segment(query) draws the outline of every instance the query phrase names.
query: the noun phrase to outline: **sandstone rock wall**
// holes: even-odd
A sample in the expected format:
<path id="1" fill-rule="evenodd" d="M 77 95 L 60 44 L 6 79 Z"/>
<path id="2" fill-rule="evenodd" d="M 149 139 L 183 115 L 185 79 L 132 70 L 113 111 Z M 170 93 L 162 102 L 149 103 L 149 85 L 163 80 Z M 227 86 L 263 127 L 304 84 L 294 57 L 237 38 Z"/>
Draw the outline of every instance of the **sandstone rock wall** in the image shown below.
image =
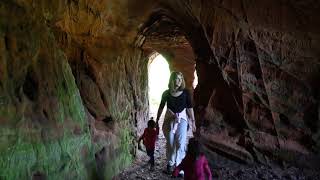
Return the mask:
<path id="1" fill-rule="evenodd" d="M 268 163 L 274 160 L 287 161 L 301 166 L 318 167 L 317 162 L 319 158 L 319 119 L 319 83 L 320 78 L 319 51 L 319 33 L 320 21 L 315 17 L 319 16 L 319 2 L 311 1 L 298 2 L 294 1 L 254 1 L 246 0 L 238 1 L 234 0 L 214 1 L 163 1 L 158 1 L 158 6 L 154 7 L 149 19 L 142 28 L 141 34 L 145 36 L 144 48 L 149 49 L 155 49 L 159 52 L 169 52 L 170 65 L 174 69 L 186 69 L 186 59 L 181 58 L 181 54 L 192 54 L 195 60 L 199 79 L 199 83 L 194 92 L 195 107 L 198 125 L 201 129 L 201 134 L 204 142 L 211 150 L 222 152 L 240 161 Z M 193 54 L 188 49 L 188 42 L 192 46 Z M 175 46 L 179 46 L 182 50 L 178 54 Z M 179 67 L 184 64 L 184 68 Z"/>
<path id="2" fill-rule="evenodd" d="M 320 117 L 319 95 L 320 65 L 319 61 L 320 49 L 319 1 L 253 1 L 249 0 L 199 1 L 175 1 L 160 0 L 156 1 L 128 0 L 117 1 L 97 0 L 48 1 L 4 0 L 0 2 L 0 136 L 0 169 L 1 179 L 18 179 L 22 177 L 46 177 L 56 179 L 63 179 L 67 176 L 76 179 L 83 177 L 109 178 L 129 163 L 135 153 L 134 140 L 144 127 L 148 115 L 147 92 L 147 59 L 142 51 L 174 54 L 168 59 L 172 69 L 182 71 L 186 74 L 188 87 L 190 86 L 195 60 L 199 81 L 194 96 L 197 121 L 203 142 L 211 150 L 218 151 L 242 161 L 249 162 L 257 161 L 264 163 L 279 159 L 304 166 L 318 167 L 320 143 L 319 123 Z"/>
<path id="3" fill-rule="evenodd" d="M 129 46 L 128 42 L 133 41 L 135 36 L 129 28 L 137 27 L 129 23 L 127 7 L 128 1 L 119 2 L 103 1 L 0 1 L 0 8 L 0 117 L 0 179 L 22 179 L 26 178 L 63 179 L 109 179 L 132 161 L 135 149 L 134 141 L 138 132 L 144 127 L 148 112 L 147 95 L 147 61 L 141 51 Z"/>
<path id="4" fill-rule="evenodd" d="M 6 1 L 1 3 L 1 18 L 0 22 L 1 46 L 1 55 L 0 59 L 1 75 L 0 88 L 1 104 L 0 109 L 1 125 L 0 173 L 1 179 L 17 179 L 37 177 L 44 178 L 50 174 L 50 178 L 59 179 L 66 177 L 76 178 L 82 176 L 89 176 L 85 164 L 80 161 L 90 158 L 90 150 L 92 146 L 88 124 L 86 120 L 85 110 L 69 64 L 65 55 L 59 48 L 51 31 L 45 24 L 43 17 L 34 18 L 26 9 L 15 3 Z"/>
<path id="5" fill-rule="evenodd" d="M 218 142 L 217 148 L 227 149 L 231 148 L 239 151 L 239 157 L 247 153 L 242 151 L 243 146 L 249 153 L 251 148 L 241 140 L 248 136 L 253 145 L 254 152 L 250 158 L 262 162 L 267 162 L 267 159 L 279 158 L 299 164 L 308 166 L 317 167 L 315 158 L 319 158 L 319 85 L 315 82 L 320 82 L 319 47 L 319 33 L 320 21 L 314 17 L 318 16 L 319 3 L 309 1 L 301 3 L 292 1 L 229 1 L 217 1 L 195 2 L 191 4 L 192 11 L 200 23 L 212 53 L 212 57 L 201 58 L 201 53 L 196 54 L 200 59 L 199 68 L 200 73 L 199 78 L 200 88 L 194 96 L 199 96 L 198 106 L 205 113 L 200 115 L 202 120 L 209 124 L 211 128 L 205 128 L 203 134 L 208 134 L 213 136 L 207 139 L 207 145 L 211 142 Z M 202 63 L 211 64 L 212 68 L 202 67 Z M 220 73 L 207 79 L 214 71 Z M 204 92 L 209 98 L 205 101 L 206 97 L 201 97 Z M 309 160 L 306 164 L 305 159 L 300 160 L 301 156 Z M 216 80 L 219 84 L 213 84 Z"/>

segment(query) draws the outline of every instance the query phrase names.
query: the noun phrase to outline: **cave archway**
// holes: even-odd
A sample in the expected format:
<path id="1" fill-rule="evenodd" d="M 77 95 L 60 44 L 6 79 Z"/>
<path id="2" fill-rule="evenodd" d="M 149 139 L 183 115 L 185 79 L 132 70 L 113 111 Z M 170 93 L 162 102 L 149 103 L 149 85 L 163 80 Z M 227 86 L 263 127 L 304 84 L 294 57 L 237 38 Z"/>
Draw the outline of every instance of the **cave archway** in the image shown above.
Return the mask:
<path id="1" fill-rule="evenodd" d="M 156 52 L 149 57 L 148 68 L 148 83 L 149 89 L 148 87 L 149 103 L 149 117 L 153 117 L 156 118 L 157 110 L 161 100 L 161 96 L 163 91 L 167 89 L 170 73 L 169 65 L 166 59 L 160 54 Z"/>

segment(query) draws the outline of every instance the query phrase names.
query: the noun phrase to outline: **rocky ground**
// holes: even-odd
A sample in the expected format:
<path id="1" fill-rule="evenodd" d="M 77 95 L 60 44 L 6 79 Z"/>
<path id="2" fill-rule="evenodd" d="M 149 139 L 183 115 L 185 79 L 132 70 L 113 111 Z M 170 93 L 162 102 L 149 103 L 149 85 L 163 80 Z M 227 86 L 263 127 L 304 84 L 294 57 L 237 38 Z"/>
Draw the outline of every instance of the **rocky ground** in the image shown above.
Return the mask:
<path id="1" fill-rule="evenodd" d="M 320 173 L 309 170 L 304 170 L 293 167 L 282 168 L 276 166 L 272 167 L 260 165 L 248 165 L 240 164 L 222 157 L 218 155 L 213 155 L 216 160 L 216 163 L 210 163 L 213 175 L 213 179 L 228 180 L 284 180 L 320 180 Z M 134 179 L 145 180 L 160 180 L 173 179 L 162 171 L 166 168 L 165 155 L 165 139 L 161 132 L 156 145 L 156 149 L 155 153 L 156 163 L 155 170 L 150 172 L 148 164 L 147 166 L 148 156 L 144 152 L 139 150 L 135 162 L 128 168 L 121 172 L 118 176 L 114 177 L 114 180 L 130 180 Z M 181 177 L 176 179 L 182 179 Z"/>
<path id="2" fill-rule="evenodd" d="M 210 163 L 211 171 L 213 175 L 213 179 L 226 180 L 320 180 L 320 172 L 316 172 L 311 170 L 304 169 L 300 169 L 295 167 L 288 167 L 284 168 L 276 165 L 271 166 L 259 165 L 252 165 L 240 164 L 236 162 L 223 157 L 217 154 L 210 154 Z M 149 159 L 145 152 L 138 150 L 136 159 L 130 167 L 121 172 L 118 176 L 114 177 L 114 180 L 131 180 L 135 179 L 142 180 L 162 180 L 173 179 L 168 175 L 163 172 L 166 167 L 166 163 L 165 144 L 166 142 L 161 129 L 160 130 L 160 134 L 156 144 L 155 157 L 156 165 L 153 171 L 149 170 L 149 167 L 147 163 Z M 189 129 L 188 136 L 189 138 L 192 137 L 192 133 Z M 160 124 L 160 128 L 162 127 L 162 123 L 163 119 L 161 117 Z M 156 114 L 154 113 L 149 116 L 153 116 Z M 175 178 L 178 179 L 184 179 L 182 178 Z"/>

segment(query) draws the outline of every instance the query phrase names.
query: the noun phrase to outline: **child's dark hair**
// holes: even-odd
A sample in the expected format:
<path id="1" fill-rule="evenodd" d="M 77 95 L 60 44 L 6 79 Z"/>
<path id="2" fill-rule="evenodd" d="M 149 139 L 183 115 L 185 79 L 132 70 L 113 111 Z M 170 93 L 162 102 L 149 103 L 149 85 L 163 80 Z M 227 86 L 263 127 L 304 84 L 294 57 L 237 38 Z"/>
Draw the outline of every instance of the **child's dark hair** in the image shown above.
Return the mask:
<path id="1" fill-rule="evenodd" d="M 155 128 L 156 126 L 156 124 L 154 120 L 153 121 L 153 117 L 151 117 L 147 124 L 148 126 L 148 128 Z"/>
<path id="2" fill-rule="evenodd" d="M 190 156 L 196 159 L 200 156 L 201 152 L 201 147 L 199 141 L 195 138 L 190 138 L 189 141 L 188 145 L 187 154 L 192 155 Z"/>

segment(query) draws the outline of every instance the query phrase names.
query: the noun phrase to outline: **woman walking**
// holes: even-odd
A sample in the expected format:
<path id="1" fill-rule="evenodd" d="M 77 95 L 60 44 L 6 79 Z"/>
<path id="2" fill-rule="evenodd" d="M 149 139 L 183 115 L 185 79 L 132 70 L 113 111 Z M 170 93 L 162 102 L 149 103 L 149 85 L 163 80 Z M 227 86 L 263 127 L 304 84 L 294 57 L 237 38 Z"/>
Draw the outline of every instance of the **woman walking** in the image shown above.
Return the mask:
<path id="1" fill-rule="evenodd" d="M 167 105 L 167 109 L 164 120 L 163 127 L 162 127 L 164 135 L 166 139 L 166 146 L 167 166 L 166 170 L 168 174 L 172 174 L 174 168 L 180 164 L 186 153 L 187 134 L 188 126 L 188 122 L 192 129 L 194 133 L 196 130 L 194 114 L 191 102 L 191 97 L 189 93 L 185 88 L 185 83 L 183 75 L 181 72 L 172 72 L 169 80 L 168 89 L 163 92 L 160 105 L 158 110 L 156 122 L 158 123 L 159 119 L 161 115 L 165 105 Z"/>

